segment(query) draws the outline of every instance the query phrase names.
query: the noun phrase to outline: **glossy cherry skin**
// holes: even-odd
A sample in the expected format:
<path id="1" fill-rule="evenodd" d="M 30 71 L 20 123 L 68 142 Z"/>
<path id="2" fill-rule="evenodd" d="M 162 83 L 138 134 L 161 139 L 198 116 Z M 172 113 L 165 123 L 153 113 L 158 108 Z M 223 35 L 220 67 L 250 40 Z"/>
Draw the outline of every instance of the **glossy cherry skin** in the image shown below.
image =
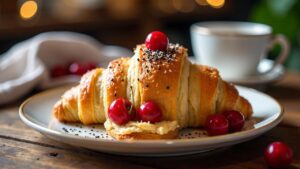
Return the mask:
<path id="1" fill-rule="evenodd" d="M 85 65 L 80 63 L 74 62 L 70 64 L 69 67 L 69 73 L 74 75 L 78 75 L 80 76 L 86 73 L 87 71 L 87 69 Z"/>
<path id="2" fill-rule="evenodd" d="M 226 111 L 222 113 L 226 118 L 229 122 L 229 131 L 232 132 L 240 131 L 243 127 L 245 122 L 245 119 L 242 113 L 239 112 L 234 110 L 230 110 L 232 111 Z"/>
<path id="3" fill-rule="evenodd" d="M 270 144 L 269 144 L 265 150 L 264 155 L 265 155 L 265 159 L 268 165 L 273 168 L 286 168 L 291 164 L 293 157 L 293 152 L 291 148 L 286 144 L 282 142 L 274 142 Z"/>
<path id="4" fill-rule="evenodd" d="M 55 77 L 54 78 L 56 77 L 60 77 L 68 74 L 68 70 L 67 70 L 66 66 L 62 65 L 58 65 L 54 66 L 51 70 L 51 77 Z"/>
<path id="5" fill-rule="evenodd" d="M 131 120 L 133 120 L 135 117 L 136 111 L 134 107 L 128 100 L 121 98 L 117 98 L 119 99 L 114 100 L 109 107 L 108 111 L 108 115 L 111 120 L 115 123 L 119 125 L 121 125 L 125 124 Z"/>
<path id="6" fill-rule="evenodd" d="M 206 129 L 209 135 L 213 136 L 218 135 L 222 135 L 228 133 L 229 123 L 227 119 L 226 119 L 224 115 L 220 114 L 215 114 L 217 115 L 211 115 L 207 117 L 205 125 L 205 129 Z"/>
<path id="7" fill-rule="evenodd" d="M 154 32 L 149 33 L 146 38 L 145 40 L 145 44 L 146 46 L 149 50 L 158 51 L 156 50 L 161 51 L 166 51 L 168 46 L 169 41 L 167 36 L 163 33 L 158 31 L 154 31 Z"/>
<path id="8" fill-rule="evenodd" d="M 153 123 L 160 122 L 162 119 L 162 113 L 158 105 L 151 101 L 150 101 L 143 103 L 138 110 L 138 116 L 139 120 L 143 121 L 144 122 L 148 122 Z"/>

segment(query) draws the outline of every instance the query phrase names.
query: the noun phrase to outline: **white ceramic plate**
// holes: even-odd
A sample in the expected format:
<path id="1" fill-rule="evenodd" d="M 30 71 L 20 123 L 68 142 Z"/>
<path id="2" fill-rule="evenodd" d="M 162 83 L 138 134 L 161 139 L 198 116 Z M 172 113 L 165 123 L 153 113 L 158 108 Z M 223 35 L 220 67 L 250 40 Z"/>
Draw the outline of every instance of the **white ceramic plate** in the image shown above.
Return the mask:
<path id="1" fill-rule="evenodd" d="M 248 99 L 252 105 L 254 110 L 253 119 L 256 122 L 251 129 L 247 128 L 240 132 L 219 136 L 210 137 L 206 136 L 204 131 L 200 130 L 185 130 L 181 132 L 180 138 L 172 140 L 159 140 L 137 141 L 125 142 L 127 141 L 117 141 L 108 136 L 102 126 L 103 125 L 85 126 L 78 124 L 62 124 L 52 117 L 51 111 L 53 106 L 67 88 L 58 88 L 43 92 L 32 97 L 27 100 L 21 105 L 19 113 L 22 121 L 32 128 L 52 139 L 76 146 L 82 147 L 109 153 L 140 156 L 163 156 L 180 155 L 196 153 L 232 145 L 252 139 L 266 132 L 274 127 L 282 120 L 283 110 L 276 100 L 265 94 L 249 88 L 241 87 L 237 87 L 241 95 Z"/>

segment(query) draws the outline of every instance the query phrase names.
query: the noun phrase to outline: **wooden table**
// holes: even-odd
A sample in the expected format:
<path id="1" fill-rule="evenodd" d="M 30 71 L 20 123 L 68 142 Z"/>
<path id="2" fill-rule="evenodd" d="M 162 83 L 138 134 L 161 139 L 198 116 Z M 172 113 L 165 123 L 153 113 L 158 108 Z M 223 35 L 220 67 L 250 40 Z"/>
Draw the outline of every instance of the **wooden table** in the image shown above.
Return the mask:
<path id="1" fill-rule="evenodd" d="M 15 103 L 0 108 L 0 168 L 69 168 L 83 168 L 87 169 L 98 168 L 168 168 L 226 168 L 230 169 L 245 168 L 253 168 L 258 169 L 263 168 L 267 168 L 263 158 L 263 150 L 269 142 L 281 140 L 284 141 L 292 147 L 294 151 L 294 161 L 291 168 L 300 168 L 300 128 L 291 127 L 284 125 L 277 126 L 269 132 L 258 138 L 244 143 L 207 153 L 178 157 L 151 158 L 119 156 L 102 153 L 74 147 L 51 140 L 23 124 L 18 115 L 18 107 L 25 98 Z M 300 74 L 292 73 L 288 73 L 281 82 L 268 88 L 266 92 L 278 99 L 283 105 L 287 113 L 300 113 Z"/>

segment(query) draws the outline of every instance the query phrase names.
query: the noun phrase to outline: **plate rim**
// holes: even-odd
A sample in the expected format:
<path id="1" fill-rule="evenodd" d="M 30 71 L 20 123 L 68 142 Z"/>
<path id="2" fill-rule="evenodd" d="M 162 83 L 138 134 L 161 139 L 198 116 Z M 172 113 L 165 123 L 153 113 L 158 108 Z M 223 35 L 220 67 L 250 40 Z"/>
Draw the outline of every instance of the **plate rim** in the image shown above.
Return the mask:
<path id="1" fill-rule="evenodd" d="M 153 146 L 156 145 L 160 145 L 171 146 L 175 145 L 175 147 L 182 145 L 186 145 L 191 146 L 200 145 L 199 143 L 207 145 L 212 145 L 229 141 L 236 141 L 253 137 L 260 135 L 276 126 L 282 121 L 284 113 L 284 109 L 280 102 L 279 103 L 276 99 L 269 95 L 254 89 L 242 86 L 236 85 L 236 87 L 252 91 L 263 95 L 274 101 L 278 105 L 280 109 L 277 116 L 268 123 L 258 128 L 239 132 L 233 133 L 217 136 L 209 137 L 205 137 L 190 139 L 182 139 L 160 140 L 135 140 L 125 141 L 101 139 L 80 137 L 62 133 L 48 128 L 38 124 L 32 121 L 26 117 L 24 109 L 27 104 L 33 99 L 37 97 L 51 93 L 56 92 L 60 90 L 67 89 L 68 86 L 59 87 L 43 91 L 32 96 L 27 99 L 20 105 L 19 110 L 19 115 L 22 121 L 29 127 L 34 129 L 43 134 L 59 137 L 60 138 L 75 139 L 79 141 L 89 141 L 93 142 L 96 141 L 100 143 L 107 143 L 120 145 L 124 144 L 125 145 L 129 145 L 131 144 L 144 146 L 148 144 Z"/>

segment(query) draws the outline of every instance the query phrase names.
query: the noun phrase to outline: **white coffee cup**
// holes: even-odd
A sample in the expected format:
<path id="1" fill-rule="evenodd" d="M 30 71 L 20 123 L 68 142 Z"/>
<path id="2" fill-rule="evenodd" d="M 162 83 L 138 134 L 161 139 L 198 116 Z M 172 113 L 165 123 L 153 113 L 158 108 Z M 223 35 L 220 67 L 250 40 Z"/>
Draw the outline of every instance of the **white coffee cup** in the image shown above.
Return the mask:
<path id="1" fill-rule="evenodd" d="M 272 35 L 272 28 L 267 25 L 257 23 L 245 22 L 222 22 L 217 21 L 213 22 L 202 22 L 196 23 L 191 26 L 191 38 L 193 51 L 196 58 L 197 62 L 217 68 L 225 79 L 233 79 L 242 78 L 259 74 L 258 67 L 259 63 L 266 57 L 267 53 L 276 43 L 282 46 L 281 52 L 275 61 L 273 65 L 267 72 L 271 71 L 279 64 L 283 63 L 286 59 L 288 55 L 290 47 L 286 38 L 282 35 Z"/>

